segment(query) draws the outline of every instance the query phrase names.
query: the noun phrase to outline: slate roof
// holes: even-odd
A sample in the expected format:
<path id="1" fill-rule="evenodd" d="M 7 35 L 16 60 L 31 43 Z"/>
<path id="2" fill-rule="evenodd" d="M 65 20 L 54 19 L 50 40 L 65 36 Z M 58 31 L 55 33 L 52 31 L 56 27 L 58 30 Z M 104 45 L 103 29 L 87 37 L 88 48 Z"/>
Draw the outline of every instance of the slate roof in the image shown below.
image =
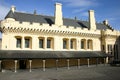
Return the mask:
<path id="1" fill-rule="evenodd" d="M 39 15 L 31 14 L 18 12 L 14 12 L 14 13 L 10 10 L 6 17 L 4 18 L 13 18 L 17 21 L 24 22 L 22 21 L 28 22 L 32 22 L 30 23 L 35 22 L 42 23 L 46 23 L 50 24 L 50 25 L 55 23 L 55 17 L 51 16 Z M 67 26 L 71 26 L 85 28 L 89 28 L 89 22 L 85 21 L 78 20 L 72 19 L 63 18 L 63 24 Z M 102 30 L 105 29 L 103 30 L 110 29 L 112 28 L 101 23 L 97 23 L 97 28 L 98 30 Z"/>
<path id="2" fill-rule="evenodd" d="M 29 51 L 25 50 L 0 50 L 0 59 L 60 59 L 64 58 L 62 59 L 67 58 L 67 59 L 70 58 L 68 59 L 73 58 L 77 59 L 80 58 L 104 58 L 108 56 L 108 54 L 107 56 L 104 52 L 98 51 L 31 51 L 27 50 Z"/>

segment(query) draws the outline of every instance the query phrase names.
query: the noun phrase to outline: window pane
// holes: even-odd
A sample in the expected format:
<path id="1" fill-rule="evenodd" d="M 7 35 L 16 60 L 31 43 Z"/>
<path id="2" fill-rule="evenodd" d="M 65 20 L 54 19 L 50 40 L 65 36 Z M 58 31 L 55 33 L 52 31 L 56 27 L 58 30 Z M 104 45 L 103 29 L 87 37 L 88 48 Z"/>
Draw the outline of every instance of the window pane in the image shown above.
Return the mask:
<path id="1" fill-rule="evenodd" d="M 25 48 L 29 48 L 30 44 L 30 39 L 25 39 Z"/>
<path id="2" fill-rule="evenodd" d="M 110 44 L 107 45 L 108 53 L 108 54 L 112 54 L 113 48 L 112 50 L 112 45 Z"/>
<path id="3" fill-rule="evenodd" d="M 51 48 L 51 40 L 49 39 L 47 39 L 47 48 Z"/>
<path id="4" fill-rule="evenodd" d="M 43 39 L 39 39 L 39 48 L 43 48 Z"/>
<path id="5" fill-rule="evenodd" d="M 65 40 L 63 40 L 63 49 L 67 49 L 67 41 Z"/>
<path id="6" fill-rule="evenodd" d="M 84 41 L 81 41 L 81 49 L 84 49 Z"/>
<path id="7" fill-rule="evenodd" d="M 17 38 L 16 46 L 17 48 L 21 48 L 21 38 Z"/>
<path id="8" fill-rule="evenodd" d="M 90 41 L 87 41 L 87 46 L 89 50 L 90 48 Z"/>
<path id="9" fill-rule="evenodd" d="M 73 49 L 73 40 L 71 40 L 71 49 Z"/>

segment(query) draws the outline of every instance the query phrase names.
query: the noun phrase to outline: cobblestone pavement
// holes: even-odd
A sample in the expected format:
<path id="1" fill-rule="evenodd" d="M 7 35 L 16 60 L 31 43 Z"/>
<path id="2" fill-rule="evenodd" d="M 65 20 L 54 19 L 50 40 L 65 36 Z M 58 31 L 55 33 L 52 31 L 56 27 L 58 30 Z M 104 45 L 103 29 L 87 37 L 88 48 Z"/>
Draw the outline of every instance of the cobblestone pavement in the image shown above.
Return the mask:
<path id="1" fill-rule="evenodd" d="M 96 66 L 98 67 L 94 66 L 90 66 L 90 67 L 85 66 L 81 66 L 79 70 L 75 65 L 74 67 L 70 67 L 69 71 L 67 68 L 68 67 L 64 67 L 60 68 L 57 70 L 54 68 L 47 68 L 45 72 L 43 71 L 41 70 L 43 69 L 32 69 L 32 72 L 29 72 L 29 70 L 18 70 L 16 73 L 10 70 L 5 70 L 5 72 L 0 72 L 0 80 L 120 80 L 120 67 L 112 67 L 108 65 L 107 66 L 101 65 Z"/>

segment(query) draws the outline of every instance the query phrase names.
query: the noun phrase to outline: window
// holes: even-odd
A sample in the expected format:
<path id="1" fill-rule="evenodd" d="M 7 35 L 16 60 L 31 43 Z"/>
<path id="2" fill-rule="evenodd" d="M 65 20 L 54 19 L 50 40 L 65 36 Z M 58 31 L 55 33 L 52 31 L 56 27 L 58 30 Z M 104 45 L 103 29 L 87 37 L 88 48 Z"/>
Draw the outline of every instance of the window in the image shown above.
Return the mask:
<path id="1" fill-rule="evenodd" d="M 21 48 L 21 38 L 16 38 L 16 46 L 17 48 Z"/>
<path id="2" fill-rule="evenodd" d="M 105 51 L 105 45 L 102 45 L 102 51 Z"/>
<path id="3" fill-rule="evenodd" d="M 110 44 L 107 45 L 108 53 L 108 54 L 112 54 L 112 45 Z"/>
<path id="4" fill-rule="evenodd" d="M 65 39 L 63 39 L 63 49 L 67 49 L 67 40 Z"/>
<path id="5" fill-rule="evenodd" d="M 25 48 L 30 48 L 30 39 L 25 39 Z"/>
<path id="6" fill-rule="evenodd" d="M 73 41 L 73 40 L 70 41 L 71 45 L 70 44 L 71 48 L 72 50 L 74 46 Z"/>
<path id="7" fill-rule="evenodd" d="M 70 47 L 71 49 L 75 49 L 76 47 L 76 39 L 71 39 L 70 42 Z"/>
<path id="8" fill-rule="evenodd" d="M 88 40 L 87 43 L 87 47 L 88 49 L 92 49 L 92 40 Z"/>
<path id="9" fill-rule="evenodd" d="M 43 48 L 43 39 L 39 39 L 39 48 Z"/>
<path id="10" fill-rule="evenodd" d="M 84 49 L 84 41 L 81 41 L 81 49 Z"/>
<path id="11" fill-rule="evenodd" d="M 51 48 L 51 39 L 47 39 L 47 48 Z"/>
<path id="12" fill-rule="evenodd" d="M 81 41 L 81 49 L 86 49 L 86 41 L 87 40 L 83 39 Z"/>
<path id="13" fill-rule="evenodd" d="M 47 40 L 47 48 L 55 49 L 54 48 L 54 38 L 50 37 L 48 37 Z"/>

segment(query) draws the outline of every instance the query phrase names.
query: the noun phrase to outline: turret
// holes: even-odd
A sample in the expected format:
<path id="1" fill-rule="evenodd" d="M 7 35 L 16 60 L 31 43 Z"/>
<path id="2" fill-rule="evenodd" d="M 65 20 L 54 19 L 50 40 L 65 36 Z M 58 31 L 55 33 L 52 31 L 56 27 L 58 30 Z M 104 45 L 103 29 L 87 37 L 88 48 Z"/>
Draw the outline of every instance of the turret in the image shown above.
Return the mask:
<path id="1" fill-rule="evenodd" d="M 12 5 L 11 7 L 11 11 L 14 13 L 16 9 L 16 7 Z"/>

